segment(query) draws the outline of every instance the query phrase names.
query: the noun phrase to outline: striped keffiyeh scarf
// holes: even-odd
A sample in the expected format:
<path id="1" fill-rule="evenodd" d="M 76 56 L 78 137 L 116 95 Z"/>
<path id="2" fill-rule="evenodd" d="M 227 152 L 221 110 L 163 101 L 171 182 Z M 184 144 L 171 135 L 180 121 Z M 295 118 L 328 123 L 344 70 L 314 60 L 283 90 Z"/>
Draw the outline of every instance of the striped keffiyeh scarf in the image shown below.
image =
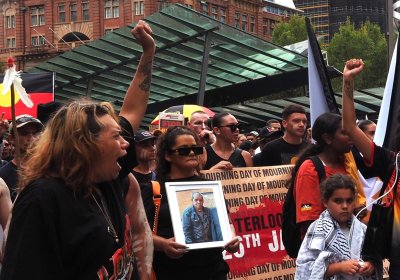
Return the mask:
<path id="1" fill-rule="evenodd" d="M 295 279 L 300 280 L 312 279 L 313 280 L 325 279 L 340 280 L 344 279 L 349 280 L 356 280 L 377 279 L 373 277 L 362 277 L 358 275 L 354 276 L 340 275 L 336 275 L 329 278 L 323 278 L 329 264 L 351 259 L 356 259 L 361 260 L 360 255 L 364 237 L 365 236 L 366 226 L 359 221 L 354 216 L 349 222 L 350 231 L 348 240 L 341 230 L 339 225 L 331 216 L 326 209 L 320 216 L 318 220 L 314 221 L 309 228 L 301 246 L 296 263 L 296 270 Z"/>

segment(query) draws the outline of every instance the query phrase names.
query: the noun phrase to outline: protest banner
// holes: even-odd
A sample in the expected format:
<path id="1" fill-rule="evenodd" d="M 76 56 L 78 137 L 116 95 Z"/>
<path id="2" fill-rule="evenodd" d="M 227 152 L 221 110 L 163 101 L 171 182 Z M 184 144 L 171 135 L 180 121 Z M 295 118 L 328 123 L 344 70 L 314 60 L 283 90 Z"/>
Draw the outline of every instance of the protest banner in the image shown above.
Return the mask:
<path id="1" fill-rule="evenodd" d="M 185 119 L 183 114 L 175 113 L 168 113 L 160 112 L 159 114 L 158 121 L 159 119 L 158 124 L 150 125 L 149 127 L 149 131 L 152 132 L 159 130 L 163 133 L 165 133 L 169 126 L 181 126 L 185 125 Z"/>
<path id="2" fill-rule="evenodd" d="M 235 168 L 231 171 L 213 170 L 205 170 L 201 171 L 203 177 L 210 180 L 221 180 L 225 199 L 236 233 L 241 242 L 238 253 L 231 254 L 224 251 L 224 258 L 230 266 L 230 272 L 227 279 L 250 280 L 285 280 L 294 279 L 295 267 L 295 259 L 291 259 L 287 254 L 281 239 L 282 206 L 286 193 L 286 183 L 290 176 L 293 165 L 284 165 L 280 166 L 241 168 Z M 388 278 L 388 270 L 389 262 L 384 260 L 384 279 Z"/>
<path id="3" fill-rule="evenodd" d="M 257 280 L 264 279 L 279 280 L 294 279 L 295 261 L 287 256 L 281 238 L 282 206 L 286 193 L 286 183 L 290 176 L 292 165 L 285 165 L 281 166 L 242 168 L 235 168 L 231 171 L 201 171 L 203 177 L 210 180 L 221 180 L 226 203 L 229 209 L 231 219 L 235 228 L 236 234 L 240 238 L 241 244 L 238 253 L 231 254 L 224 251 L 224 258 L 229 265 L 231 271 L 228 275 L 228 279 L 236 279 Z"/>

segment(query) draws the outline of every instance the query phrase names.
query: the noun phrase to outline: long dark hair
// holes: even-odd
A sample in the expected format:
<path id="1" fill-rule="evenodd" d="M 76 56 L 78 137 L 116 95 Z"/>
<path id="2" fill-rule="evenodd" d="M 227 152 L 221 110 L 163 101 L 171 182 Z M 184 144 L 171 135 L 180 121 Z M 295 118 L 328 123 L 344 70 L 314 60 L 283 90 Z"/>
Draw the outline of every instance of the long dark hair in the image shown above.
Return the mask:
<path id="1" fill-rule="evenodd" d="M 191 135 L 195 140 L 197 145 L 199 145 L 199 141 L 198 137 L 196 133 L 190 129 L 184 126 L 174 126 L 168 128 L 165 134 L 162 135 L 158 138 L 157 143 L 156 169 L 156 178 L 158 182 L 164 182 L 168 179 L 171 168 L 171 164 L 165 159 L 165 155 L 170 152 L 170 151 L 175 144 L 178 136 L 185 135 Z"/>
<path id="2" fill-rule="evenodd" d="M 323 152 L 326 147 L 327 147 L 327 143 L 322 138 L 323 134 L 334 135 L 337 130 L 342 127 L 342 118 L 340 115 L 331 113 L 324 113 L 316 119 L 312 128 L 312 137 L 315 141 L 315 144 L 309 144 L 299 155 L 299 157 L 293 169 L 291 178 L 288 182 L 289 185 L 294 183 L 296 175 L 302 163 L 311 156 L 317 155 Z"/>

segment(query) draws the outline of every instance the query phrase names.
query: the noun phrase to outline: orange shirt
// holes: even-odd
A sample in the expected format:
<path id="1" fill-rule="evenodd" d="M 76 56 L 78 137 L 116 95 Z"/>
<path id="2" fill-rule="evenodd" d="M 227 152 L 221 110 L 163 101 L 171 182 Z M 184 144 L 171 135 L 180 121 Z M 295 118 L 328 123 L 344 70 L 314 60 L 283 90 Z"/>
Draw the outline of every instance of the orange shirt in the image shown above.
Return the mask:
<path id="1" fill-rule="evenodd" d="M 308 221 L 313 221 L 319 218 L 319 216 L 325 208 L 322 203 L 319 185 L 320 184 L 318 174 L 311 160 L 308 159 L 303 162 L 298 171 L 296 177 L 294 191 L 295 198 L 296 204 L 296 219 L 297 223 Z M 325 165 L 326 178 L 338 173 L 347 174 L 344 166 L 339 169 L 334 169 Z"/>

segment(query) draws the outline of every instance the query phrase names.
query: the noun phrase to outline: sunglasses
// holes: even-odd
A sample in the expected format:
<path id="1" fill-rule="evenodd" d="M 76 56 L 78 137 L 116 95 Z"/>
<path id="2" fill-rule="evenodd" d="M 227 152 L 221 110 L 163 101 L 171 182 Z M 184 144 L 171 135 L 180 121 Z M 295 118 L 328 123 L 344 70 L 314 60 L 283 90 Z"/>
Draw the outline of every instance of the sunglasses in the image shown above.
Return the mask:
<path id="1" fill-rule="evenodd" d="M 218 127 L 229 127 L 231 131 L 231 132 L 235 132 L 238 128 L 239 130 L 240 124 L 238 123 L 236 124 L 222 125 Z"/>
<path id="2" fill-rule="evenodd" d="M 183 147 L 172 150 L 169 151 L 172 153 L 177 152 L 179 156 L 187 156 L 193 151 L 195 155 L 198 155 L 203 154 L 203 147 L 201 146 L 195 146 L 191 147 Z"/>

